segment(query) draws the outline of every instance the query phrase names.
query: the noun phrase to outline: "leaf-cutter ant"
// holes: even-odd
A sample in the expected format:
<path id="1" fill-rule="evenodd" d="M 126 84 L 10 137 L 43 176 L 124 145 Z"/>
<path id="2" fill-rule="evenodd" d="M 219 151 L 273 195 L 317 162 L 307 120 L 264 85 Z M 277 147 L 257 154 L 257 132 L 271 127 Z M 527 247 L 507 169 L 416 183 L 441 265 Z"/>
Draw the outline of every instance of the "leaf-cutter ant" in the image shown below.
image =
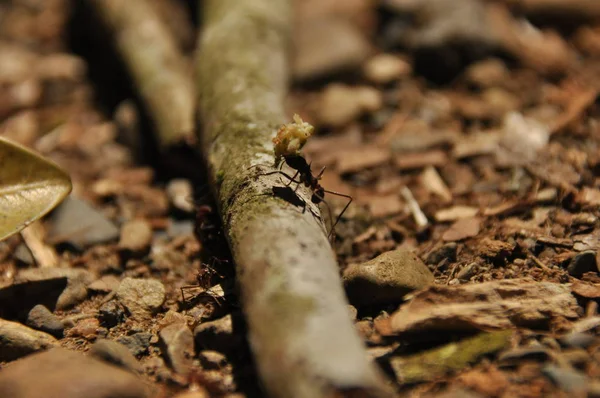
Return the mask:
<path id="1" fill-rule="evenodd" d="M 325 200 L 326 193 L 346 198 L 349 200 L 331 226 L 328 236 L 330 240 L 334 232 L 335 227 L 353 200 L 352 196 L 345 194 L 325 189 L 319 182 L 325 170 L 324 166 L 316 176 L 312 174 L 311 165 L 307 162 L 305 158 L 299 155 L 289 156 L 284 155 L 278 170 L 265 173 L 263 175 L 279 174 L 287 178 L 290 181 L 286 184 L 286 188 L 293 182 L 297 184 L 294 193 L 301 184 L 311 189 L 312 193 L 311 202 L 317 205 L 322 202 L 326 205 L 331 220 L 331 210 L 328 203 Z M 292 177 L 281 169 L 284 162 L 291 168 L 295 170 L 295 173 Z"/>

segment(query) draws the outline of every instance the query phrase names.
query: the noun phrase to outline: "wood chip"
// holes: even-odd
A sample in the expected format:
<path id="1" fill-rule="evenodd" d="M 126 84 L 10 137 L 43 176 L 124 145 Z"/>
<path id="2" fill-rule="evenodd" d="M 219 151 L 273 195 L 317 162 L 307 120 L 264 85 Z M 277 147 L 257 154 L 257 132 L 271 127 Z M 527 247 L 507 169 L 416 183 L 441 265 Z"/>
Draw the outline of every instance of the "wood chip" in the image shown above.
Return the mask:
<path id="1" fill-rule="evenodd" d="M 501 134 L 497 132 L 487 132 L 485 133 L 477 133 L 466 137 L 456 144 L 452 153 L 455 158 L 460 159 L 480 155 L 496 153 L 501 139 Z"/>
<path id="2" fill-rule="evenodd" d="M 399 195 L 393 194 L 395 195 L 389 195 L 374 197 L 370 198 L 368 202 L 368 207 L 370 212 L 373 217 L 378 218 L 392 215 L 400 213 L 404 207 L 403 203 L 398 196 Z"/>
<path id="3" fill-rule="evenodd" d="M 390 152 L 382 148 L 372 146 L 368 147 L 359 148 L 344 152 L 342 156 L 339 157 L 336 169 L 340 174 L 360 171 L 364 169 L 381 165 L 389 161 L 391 157 Z"/>
<path id="4" fill-rule="evenodd" d="M 457 220 L 442 236 L 443 241 L 457 241 L 465 239 L 472 237 L 477 236 L 480 230 L 481 223 L 481 219 L 476 217 Z"/>
<path id="5" fill-rule="evenodd" d="M 473 217 L 478 214 L 479 208 L 467 206 L 458 205 L 445 209 L 440 210 L 435 213 L 435 217 L 436 221 L 441 222 L 455 221 L 456 220 Z"/>
<path id="6" fill-rule="evenodd" d="M 600 298 L 600 284 L 594 284 L 580 281 L 576 281 L 572 286 L 572 291 L 579 296 L 591 299 L 596 299 Z"/>
<path id="7" fill-rule="evenodd" d="M 452 202 L 452 194 L 447 186 L 439 174 L 434 167 L 428 166 L 423 172 L 420 177 L 420 181 L 424 188 L 428 191 L 436 195 L 441 198 L 445 202 Z"/>
<path id="8" fill-rule="evenodd" d="M 393 334 L 412 332 L 423 336 L 425 332 L 459 330 L 477 330 L 502 329 L 516 326 L 529 327 L 547 327 L 554 317 L 577 318 L 579 307 L 569 285 L 518 279 L 457 286 L 443 286 L 435 285 L 416 294 L 408 304 L 404 305 L 389 318 L 390 324 L 377 330 L 383 334 L 391 329 Z"/>
<path id="9" fill-rule="evenodd" d="M 422 168 L 428 166 L 442 166 L 448 162 L 448 158 L 445 152 L 440 150 L 433 150 L 425 152 L 412 153 L 397 155 L 394 158 L 394 162 L 397 168 L 401 170 L 405 170 Z"/>
<path id="10" fill-rule="evenodd" d="M 600 206 L 600 190 L 587 187 L 584 187 L 580 193 L 579 196 L 579 201 L 585 204 L 595 206 Z"/>

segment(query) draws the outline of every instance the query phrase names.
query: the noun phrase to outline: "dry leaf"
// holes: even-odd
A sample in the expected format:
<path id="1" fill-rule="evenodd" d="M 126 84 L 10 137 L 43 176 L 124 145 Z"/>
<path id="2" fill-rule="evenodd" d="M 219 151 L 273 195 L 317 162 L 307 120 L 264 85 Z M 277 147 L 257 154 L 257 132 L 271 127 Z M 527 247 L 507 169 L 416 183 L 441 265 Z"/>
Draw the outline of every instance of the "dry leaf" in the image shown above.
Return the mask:
<path id="1" fill-rule="evenodd" d="M 389 318 L 390 327 L 394 334 L 409 332 L 419 332 L 422 337 L 423 332 L 441 330 L 466 330 L 510 328 L 516 326 L 544 326 L 554 317 L 577 318 L 579 307 L 569 285 L 523 280 L 503 280 L 470 285 L 454 286 L 433 286 L 416 294 L 412 301 L 402 307 Z"/>
<path id="2" fill-rule="evenodd" d="M 69 176 L 55 164 L 35 153 L 21 146 L 0 137 L 0 240 L 20 231 L 20 230 L 49 212 L 65 198 L 71 190 L 71 182 Z"/>

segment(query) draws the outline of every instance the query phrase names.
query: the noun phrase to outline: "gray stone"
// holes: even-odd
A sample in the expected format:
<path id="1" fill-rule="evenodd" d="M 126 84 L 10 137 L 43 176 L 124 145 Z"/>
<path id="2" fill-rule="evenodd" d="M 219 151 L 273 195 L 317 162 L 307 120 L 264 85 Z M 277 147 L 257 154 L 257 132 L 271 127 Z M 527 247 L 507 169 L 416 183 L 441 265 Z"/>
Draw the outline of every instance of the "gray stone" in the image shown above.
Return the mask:
<path id="1" fill-rule="evenodd" d="M 94 244 L 103 243 L 116 240 L 119 236 L 119 229 L 101 213 L 92 207 L 86 202 L 80 199 L 70 196 L 54 211 L 50 219 L 48 237 L 53 243 L 62 242 L 67 242 L 80 249 Z"/>
<path id="2" fill-rule="evenodd" d="M 142 380 L 131 373 L 91 357 L 60 348 L 56 348 L 47 352 L 31 355 L 13 364 L 0 372 L 0 397 L 21 398 L 57 397 L 64 398 L 149 398 L 150 394 Z"/>
<path id="3" fill-rule="evenodd" d="M 19 323 L 0 319 L 0 361 L 11 361 L 28 355 L 35 352 L 47 349 L 56 345 L 57 341 L 54 337 L 46 333 L 32 329 Z M 0 396 L 7 396 L 1 394 Z"/>
<path id="4" fill-rule="evenodd" d="M 141 366 L 127 347 L 117 342 L 105 339 L 98 339 L 92 346 L 89 352 L 89 354 L 109 363 L 113 364 L 138 374 L 141 370 Z"/>
<path id="5" fill-rule="evenodd" d="M 596 337 L 592 334 L 583 332 L 577 332 L 573 333 L 570 333 L 560 338 L 560 342 L 564 345 L 569 347 L 586 348 L 592 345 L 596 341 Z"/>
<path id="6" fill-rule="evenodd" d="M 160 340 L 163 347 L 163 354 L 166 358 L 169 365 L 176 373 L 183 375 L 187 375 L 192 367 L 192 362 L 194 355 L 194 336 L 185 322 L 175 322 L 163 328 L 159 333 Z"/>
<path id="7" fill-rule="evenodd" d="M 63 336 L 64 328 L 62 321 L 43 305 L 35 305 L 29 313 L 26 321 L 26 325 L 37 330 L 50 334 L 55 337 L 59 338 Z"/>
<path id="8" fill-rule="evenodd" d="M 153 239 L 153 231 L 151 225 L 145 220 L 137 219 L 124 223 L 121 229 L 119 244 L 119 248 L 128 255 L 133 256 L 140 256 L 148 253 Z"/>
<path id="9" fill-rule="evenodd" d="M 583 394 L 587 389 L 588 379 L 586 375 L 573 369 L 558 366 L 551 364 L 542 367 L 542 373 L 556 384 L 561 389 L 566 392 Z"/>
<path id="10" fill-rule="evenodd" d="M 413 252 L 403 249 L 387 252 L 365 263 L 351 265 L 344 271 L 343 278 L 346 292 L 351 303 L 356 306 L 400 302 L 406 294 L 412 291 L 423 288 L 433 283 L 434 279 L 433 275 L 427 267 Z"/>
<path id="11" fill-rule="evenodd" d="M 153 336 L 151 333 L 141 332 L 128 336 L 122 336 L 117 339 L 118 342 L 127 347 L 134 356 L 138 357 L 146 353 L 150 344 L 150 342 Z"/>
<path id="12" fill-rule="evenodd" d="M 52 280 L 58 278 L 67 278 L 67 284 L 55 303 L 55 309 L 60 310 L 69 308 L 83 301 L 87 296 L 87 287 L 95 278 L 93 274 L 85 269 L 63 268 L 32 268 L 20 271 L 15 279 L 15 283 L 39 282 L 47 280 Z"/>
<path id="13" fill-rule="evenodd" d="M 596 253 L 593 251 L 585 251 L 576 255 L 570 262 L 567 268 L 567 272 L 572 276 L 577 278 L 581 278 L 586 272 L 598 272 L 598 268 L 596 260 Z"/>
<path id="14" fill-rule="evenodd" d="M 339 72 L 359 69 L 362 63 L 369 57 L 371 50 L 369 43 L 357 28 L 348 22 L 342 20 L 329 18 L 311 19 L 313 20 L 297 28 L 294 40 L 294 58 L 292 68 L 294 78 L 298 80 L 311 80 L 321 78 Z"/>
<path id="15" fill-rule="evenodd" d="M 165 288 L 161 282 L 153 279 L 138 279 L 130 277 L 123 279 L 117 291 L 117 297 L 121 303 L 125 306 L 133 317 L 138 318 L 145 318 L 158 312 L 165 300 Z"/>

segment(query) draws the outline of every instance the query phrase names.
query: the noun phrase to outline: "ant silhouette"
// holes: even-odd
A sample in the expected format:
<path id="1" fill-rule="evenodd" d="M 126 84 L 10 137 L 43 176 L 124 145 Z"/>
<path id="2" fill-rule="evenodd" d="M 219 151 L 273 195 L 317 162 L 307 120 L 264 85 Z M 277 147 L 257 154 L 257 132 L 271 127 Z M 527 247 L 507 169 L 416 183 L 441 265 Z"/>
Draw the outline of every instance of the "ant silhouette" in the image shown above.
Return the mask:
<path id="1" fill-rule="evenodd" d="M 186 299 L 184 293 L 185 290 L 198 289 L 203 289 L 202 294 L 206 293 L 213 297 L 218 304 L 219 302 L 219 296 L 215 293 L 210 290 L 214 286 L 213 281 L 213 277 L 216 276 L 222 277 L 212 266 L 205 263 L 201 263 L 201 266 L 196 275 L 197 285 L 188 285 L 180 287 L 182 298 L 182 302 L 185 303 Z"/>
<path id="2" fill-rule="evenodd" d="M 348 201 L 332 225 L 327 238 L 331 239 L 334 234 L 335 228 L 342 216 L 353 201 L 353 197 L 349 195 L 334 191 L 325 189 L 319 182 L 326 168 L 327 167 L 323 167 L 316 176 L 312 174 L 311 164 L 307 162 L 305 158 L 299 155 L 283 155 L 278 170 L 273 171 L 262 174 L 265 175 L 279 174 L 285 177 L 290 181 L 284 186 L 288 187 L 293 183 L 297 183 L 294 193 L 302 184 L 312 190 L 311 203 L 318 205 L 323 202 L 326 206 L 331 220 L 331 210 L 329 205 L 325 200 L 325 194 L 331 194 L 348 199 Z M 284 163 L 294 170 L 295 173 L 292 177 L 281 169 Z"/>
<path id="3" fill-rule="evenodd" d="M 207 257 L 211 258 L 211 264 L 201 261 L 199 270 L 196 275 L 196 285 L 187 285 L 180 288 L 182 296 L 182 301 L 186 302 L 184 291 L 194 289 L 203 289 L 202 294 L 206 293 L 211 295 L 219 303 L 219 297 L 210 289 L 215 285 L 213 277 L 217 276 L 221 279 L 226 278 L 214 268 L 215 263 L 224 264 L 229 262 L 229 249 L 223 233 L 218 215 L 214 210 L 213 206 L 206 203 L 208 195 L 203 195 L 199 201 L 194 201 L 194 205 L 196 214 L 194 233 L 197 239 L 202 245 L 202 249 Z"/>

